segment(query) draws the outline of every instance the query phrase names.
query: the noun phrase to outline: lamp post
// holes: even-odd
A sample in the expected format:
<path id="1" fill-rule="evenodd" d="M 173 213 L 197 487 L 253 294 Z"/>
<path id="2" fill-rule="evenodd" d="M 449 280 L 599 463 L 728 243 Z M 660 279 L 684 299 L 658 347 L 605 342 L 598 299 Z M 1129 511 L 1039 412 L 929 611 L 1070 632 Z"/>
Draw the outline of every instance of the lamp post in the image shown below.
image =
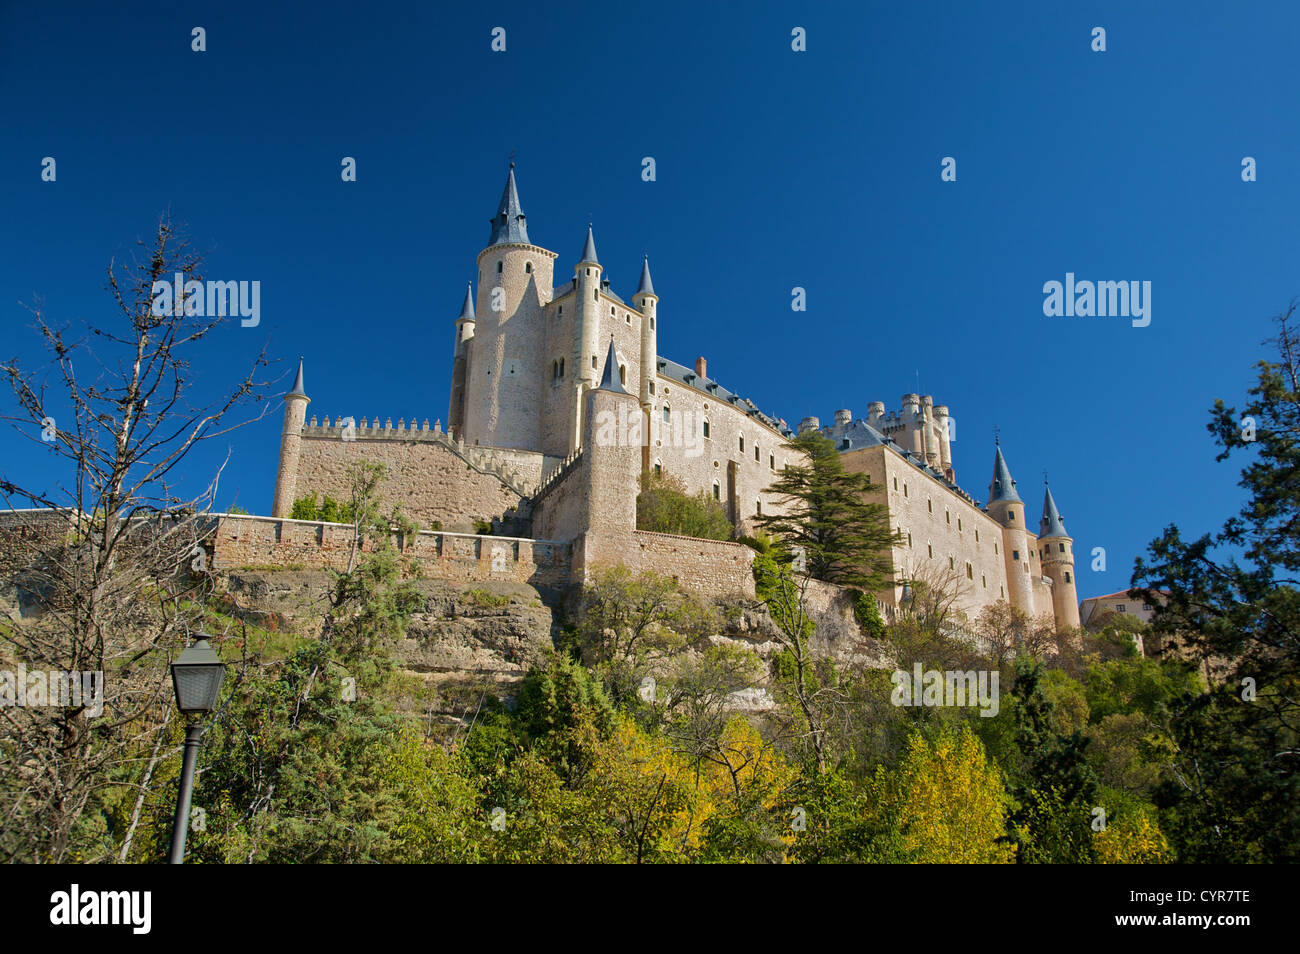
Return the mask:
<path id="1" fill-rule="evenodd" d="M 225 666 L 209 644 L 207 635 L 200 632 L 193 644 L 184 650 L 171 666 L 173 683 L 178 709 L 184 714 L 201 714 L 209 712 L 215 707 L 225 675 Z M 193 721 L 187 725 L 182 769 L 168 861 L 172 864 L 183 864 L 188 826 L 194 769 L 203 729 L 199 722 Z"/>

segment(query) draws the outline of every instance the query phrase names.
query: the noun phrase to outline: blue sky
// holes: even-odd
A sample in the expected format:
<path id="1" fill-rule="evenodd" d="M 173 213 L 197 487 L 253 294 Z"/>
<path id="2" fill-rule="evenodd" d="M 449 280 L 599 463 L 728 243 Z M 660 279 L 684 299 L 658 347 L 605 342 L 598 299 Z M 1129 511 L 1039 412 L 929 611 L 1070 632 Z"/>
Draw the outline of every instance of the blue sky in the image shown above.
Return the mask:
<path id="1" fill-rule="evenodd" d="M 194 357 L 196 389 L 210 391 L 239 376 L 263 343 L 282 365 L 306 354 L 310 414 L 446 418 L 454 320 L 498 200 L 512 149 L 532 241 L 558 252 L 557 278 L 575 264 L 590 215 L 607 275 L 625 299 L 635 288 L 642 251 L 649 253 L 660 304 L 660 353 L 685 364 L 706 355 L 712 376 L 790 422 L 883 400 L 890 409 L 918 385 L 957 418 L 957 480 L 980 500 L 987 495 L 995 424 L 1023 496 L 1037 515 L 1044 468 L 1080 554 L 1105 546 L 1108 572 L 1079 568 L 1081 597 L 1125 588 L 1135 556 L 1171 521 L 1192 535 L 1216 528 L 1240 504 L 1236 462 L 1217 464 L 1205 423 L 1216 396 L 1240 404 L 1274 315 L 1300 292 L 1300 121 L 1294 63 L 1300 4 L 1144 3 L 778 3 L 399 5 L 322 3 L 275 11 L 254 3 L 0 5 L 0 306 L 7 356 L 41 360 L 21 304 L 39 295 L 62 322 L 110 320 L 103 271 L 169 210 L 206 256 L 206 277 L 262 281 L 260 326 L 227 325 Z M 221 501 L 269 512 L 280 421 L 276 412 L 191 461 L 188 476 L 197 485 L 229 449 Z M 1042 285 L 1069 272 L 1081 279 L 1151 281 L 1152 323 L 1142 329 L 1121 318 L 1044 318 Z M 0 474 L 42 488 L 67 479 L 44 447 L 0 434 Z M 357 158 L 358 181 L 340 181 L 341 157 Z M 940 181 L 942 157 L 957 158 L 957 182 Z M 807 289 L 808 312 L 791 312 L 792 287 Z M 207 52 L 191 51 L 191 27 L 207 29 Z M 1241 181 L 1242 157 L 1257 159 L 1258 182 Z M 56 157 L 57 181 L 41 182 L 42 157 Z M 1090 50 L 1092 27 L 1106 28 L 1107 52 Z M 656 158 L 657 182 L 641 181 L 642 157 Z M 793 27 L 807 29 L 807 52 L 791 51 Z M 506 28 L 506 52 L 489 49 L 494 26 Z"/>

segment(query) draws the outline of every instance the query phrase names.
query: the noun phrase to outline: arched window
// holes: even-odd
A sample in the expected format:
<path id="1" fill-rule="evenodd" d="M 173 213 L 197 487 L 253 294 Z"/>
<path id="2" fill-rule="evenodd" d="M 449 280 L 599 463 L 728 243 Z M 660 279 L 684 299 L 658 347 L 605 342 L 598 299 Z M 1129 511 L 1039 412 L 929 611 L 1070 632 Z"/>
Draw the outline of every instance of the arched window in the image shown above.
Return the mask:
<path id="1" fill-rule="evenodd" d="M 660 460 L 656 459 L 654 466 L 654 473 L 656 477 L 662 477 L 662 465 Z"/>
<path id="2" fill-rule="evenodd" d="M 598 302 L 599 294 L 599 289 L 593 289 L 593 300 Z"/>
<path id="3" fill-rule="evenodd" d="M 627 380 L 626 367 L 620 364 L 619 369 L 620 384 L 626 386 Z"/>
<path id="4" fill-rule="evenodd" d="M 745 440 L 742 434 L 739 437 L 739 450 L 742 454 L 745 449 Z"/>
<path id="5" fill-rule="evenodd" d="M 715 480 L 712 485 L 713 498 L 716 501 L 720 500 L 720 487 L 719 482 Z"/>
<path id="6" fill-rule="evenodd" d="M 651 330 L 655 330 L 655 319 L 652 315 L 650 319 L 650 324 Z"/>
<path id="7" fill-rule="evenodd" d="M 704 438 L 711 439 L 710 428 L 710 423 L 708 419 L 704 417 L 702 427 L 702 433 Z"/>
<path id="8" fill-rule="evenodd" d="M 670 409 L 668 405 L 663 406 L 663 420 L 666 424 L 670 422 Z"/>
<path id="9" fill-rule="evenodd" d="M 526 265 L 525 270 L 527 274 L 532 274 L 532 267 L 531 262 L 527 262 Z"/>

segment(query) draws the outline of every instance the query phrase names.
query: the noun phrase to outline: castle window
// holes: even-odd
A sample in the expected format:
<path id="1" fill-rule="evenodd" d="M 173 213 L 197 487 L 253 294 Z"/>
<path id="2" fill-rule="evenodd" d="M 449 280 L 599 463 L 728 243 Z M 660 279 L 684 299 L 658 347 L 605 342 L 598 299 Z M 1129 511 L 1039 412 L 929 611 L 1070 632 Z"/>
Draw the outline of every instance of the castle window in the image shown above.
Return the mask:
<path id="1" fill-rule="evenodd" d="M 927 506 L 928 512 L 933 513 L 932 501 L 929 497 L 927 500 Z"/>
<path id="2" fill-rule="evenodd" d="M 951 524 L 951 519 L 949 511 L 945 511 L 945 518 L 946 524 Z"/>
<path id="3" fill-rule="evenodd" d="M 932 545 L 928 544 L 927 545 L 928 557 L 932 559 L 933 557 L 933 550 Z"/>
<path id="4" fill-rule="evenodd" d="M 706 439 L 711 439 L 710 428 L 710 423 L 707 418 L 703 420 L 702 431 L 703 437 Z"/>
<path id="5" fill-rule="evenodd" d="M 1013 554 L 1013 560 L 1018 562 L 1019 558 L 1019 551 L 1014 549 Z"/>
<path id="6" fill-rule="evenodd" d="M 650 324 L 651 330 L 655 330 L 655 320 L 654 316 L 651 316 L 650 320 Z"/>
<path id="7" fill-rule="evenodd" d="M 908 497 L 908 488 L 906 484 L 907 483 L 904 483 L 903 488 L 903 493 L 905 497 Z"/>
<path id="8" fill-rule="evenodd" d="M 756 462 L 760 462 L 760 450 L 759 446 L 755 443 L 754 452 L 754 458 Z"/>
<path id="9" fill-rule="evenodd" d="M 995 554 L 996 556 L 999 552 L 999 547 L 997 543 L 995 542 L 994 547 L 995 545 Z"/>
<path id="10" fill-rule="evenodd" d="M 591 268 L 584 269 L 587 276 L 590 276 L 591 272 Z"/>
<path id="11" fill-rule="evenodd" d="M 1126 604 L 1117 604 L 1116 611 L 1120 613 L 1126 613 Z"/>
<path id="12" fill-rule="evenodd" d="M 649 393 L 654 396 L 655 393 L 655 384 L 652 380 L 649 383 Z"/>
<path id="13" fill-rule="evenodd" d="M 563 312 L 563 305 L 558 306 L 558 316 L 562 316 Z"/>
<path id="14" fill-rule="evenodd" d="M 662 477 L 662 466 L 660 461 L 656 459 L 654 466 L 654 473 L 656 477 Z"/>
<path id="15" fill-rule="evenodd" d="M 1005 597 L 1005 594 L 1004 589 L 1001 585 L 999 588 L 1000 593 L 1000 597 Z"/>
<path id="16" fill-rule="evenodd" d="M 720 467 L 719 462 L 718 460 L 713 460 L 712 465 L 715 469 Z"/>
<path id="17" fill-rule="evenodd" d="M 760 499 L 756 503 L 756 516 L 762 516 L 762 504 Z"/>
<path id="18" fill-rule="evenodd" d="M 973 567 L 968 561 L 966 565 L 967 578 L 973 580 Z"/>
<path id="19" fill-rule="evenodd" d="M 775 469 L 775 460 L 774 455 L 769 455 L 769 468 L 773 470 Z"/>
<path id="20" fill-rule="evenodd" d="M 614 306 L 610 306 L 610 312 L 611 316 L 615 316 L 615 310 Z"/>
<path id="21" fill-rule="evenodd" d="M 950 555 L 949 561 L 950 569 L 955 569 L 955 559 Z"/>
<path id="22" fill-rule="evenodd" d="M 909 531 L 907 535 L 908 545 L 909 548 L 913 547 L 912 536 Z"/>
<path id="23" fill-rule="evenodd" d="M 531 262 L 527 262 L 526 265 L 525 270 L 527 274 L 532 274 L 532 266 Z"/>
<path id="24" fill-rule="evenodd" d="M 1059 552 L 1064 553 L 1066 552 L 1066 547 L 1063 542 L 1058 544 Z"/>
<path id="25" fill-rule="evenodd" d="M 503 262 L 498 260 L 497 265 L 497 274 L 501 274 L 503 270 Z"/>
<path id="26" fill-rule="evenodd" d="M 1071 574 L 1067 571 L 1064 575 L 1066 584 L 1071 582 Z M 1149 606 L 1144 604 L 1144 609 L 1149 611 L 1150 607 Z"/>
<path id="27" fill-rule="evenodd" d="M 720 487 L 719 482 L 715 480 L 712 485 L 712 489 L 713 495 L 714 500 L 720 500 Z"/>
<path id="28" fill-rule="evenodd" d="M 1151 608 L 1150 604 L 1143 603 L 1142 606 L 1142 610 L 1146 612 L 1150 612 Z M 1069 578 L 1069 574 L 1067 571 L 1066 575 L 1066 583 L 1070 582 Z"/>
<path id="29" fill-rule="evenodd" d="M 979 541 L 979 532 L 977 528 L 975 531 L 975 539 L 978 544 Z"/>
<path id="30" fill-rule="evenodd" d="M 893 488 L 896 492 L 898 489 L 898 482 L 897 477 L 893 477 Z"/>
<path id="31" fill-rule="evenodd" d="M 559 364 L 558 360 L 553 361 L 552 373 L 552 377 L 553 381 L 558 379 L 559 373 Z"/>
<path id="32" fill-rule="evenodd" d="M 630 317 L 630 313 L 625 314 L 625 321 L 629 326 L 631 322 Z"/>
<path id="33" fill-rule="evenodd" d="M 958 524 L 958 529 L 960 533 L 962 530 L 962 522 L 960 518 L 959 517 Z"/>
<path id="34" fill-rule="evenodd" d="M 591 367 L 596 370 L 597 367 L 597 356 L 593 355 L 591 357 Z"/>
<path id="35" fill-rule="evenodd" d="M 982 586 L 983 588 L 987 588 L 987 584 L 985 575 L 982 574 L 981 578 Z"/>
<path id="36" fill-rule="evenodd" d="M 620 383 L 625 386 L 627 382 L 626 367 L 621 365 L 620 365 L 619 369 Z"/>
<path id="37" fill-rule="evenodd" d="M 1008 522 L 1014 522 L 1015 516 L 1015 512 L 1013 508 L 1008 511 Z"/>
<path id="38" fill-rule="evenodd" d="M 593 300 L 598 302 L 599 296 L 599 289 L 593 289 Z"/>
<path id="39" fill-rule="evenodd" d="M 670 408 L 666 404 L 663 408 L 663 421 L 666 423 L 670 422 Z"/>
<path id="40" fill-rule="evenodd" d="M 1027 561 L 1024 565 L 1025 573 L 1028 574 L 1030 573 L 1030 567 L 1028 562 Z"/>
<path id="41" fill-rule="evenodd" d="M 742 454 L 745 449 L 745 440 L 742 434 L 739 438 L 739 450 Z"/>

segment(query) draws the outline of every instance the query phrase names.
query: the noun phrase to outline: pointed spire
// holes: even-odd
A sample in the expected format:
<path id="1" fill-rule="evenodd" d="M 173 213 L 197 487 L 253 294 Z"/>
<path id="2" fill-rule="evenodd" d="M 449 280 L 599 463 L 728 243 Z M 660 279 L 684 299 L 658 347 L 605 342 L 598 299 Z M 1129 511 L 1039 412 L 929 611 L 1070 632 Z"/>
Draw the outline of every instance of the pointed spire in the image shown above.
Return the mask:
<path id="1" fill-rule="evenodd" d="M 618 371 L 618 365 L 613 336 L 611 335 L 607 357 L 599 389 L 617 393 L 628 394 L 621 381 Z"/>
<path id="2" fill-rule="evenodd" d="M 1048 485 L 1045 480 L 1045 494 L 1042 517 L 1040 527 L 1039 539 L 1051 537 L 1069 537 Z"/>
<path id="3" fill-rule="evenodd" d="M 475 309 L 472 291 L 472 283 L 467 283 L 467 290 L 458 320 L 475 320 Z"/>
<path id="4" fill-rule="evenodd" d="M 590 222 L 584 248 L 579 264 L 588 262 L 596 264 L 599 264 L 597 256 L 592 228 Z"/>
<path id="5" fill-rule="evenodd" d="M 643 261 L 643 267 L 638 288 L 635 295 L 655 295 L 648 265 L 648 255 Z"/>
<path id="6" fill-rule="evenodd" d="M 496 216 L 491 219 L 492 229 L 488 246 L 511 243 L 531 244 L 526 231 L 526 219 L 520 204 L 514 172 L 514 163 L 511 162 L 508 177 Z"/>
<path id="7" fill-rule="evenodd" d="M 289 396 L 301 396 L 306 397 L 304 387 L 303 364 L 303 358 L 301 355 L 295 381 Z"/>
<path id="8" fill-rule="evenodd" d="M 1008 466 L 1002 453 L 999 443 L 995 440 L 996 450 L 993 475 L 989 495 L 989 503 L 1000 501 L 1020 501 L 1016 488 L 1015 482 L 1011 477 Z"/>

